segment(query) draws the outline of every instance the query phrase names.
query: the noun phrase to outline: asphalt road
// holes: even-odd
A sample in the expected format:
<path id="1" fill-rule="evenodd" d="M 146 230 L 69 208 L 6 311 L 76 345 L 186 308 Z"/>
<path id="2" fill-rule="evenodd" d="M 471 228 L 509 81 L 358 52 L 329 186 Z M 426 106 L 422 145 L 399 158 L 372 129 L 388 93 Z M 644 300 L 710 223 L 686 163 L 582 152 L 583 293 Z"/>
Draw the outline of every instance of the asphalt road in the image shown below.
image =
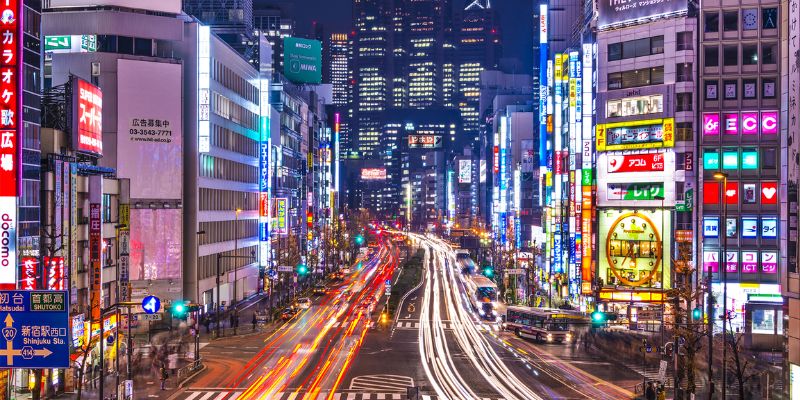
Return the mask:
<path id="1" fill-rule="evenodd" d="M 206 400 L 308 398 L 327 398 L 329 393 L 335 393 L 329 398 L 339 398 L 344 387 L 343 377 L 358 354 L 364 337 L 370 329 L 373 320 L 378 318 L 375 311 L 377 300 L 383 294 L 385 278 L 392 274 L 397 262 L 397 249 L 382 245 L 360 270 L 355 270 L 342 281 L 329 284 L 330 291 L 325 295 L 312 298 L 311 307 L 302 310 L 291 320 L 269 333 L 253 335 L 214 342 L 203 349 L 204 358 L 209 361 L 209 370 L 193 381 L 187 388 L 172 396 L 171 399 Z"/>
<path id="2" fill-rule="evenodd" d="M 418 236 L 420 246 L 427 248 L 425 282 L 399 306 L 400 314 L 391 330 L 371 332 L 367 335 L 361 353 L 344 380 L 359 382 L 370 378 L 375 384 L 374 392 L 388 392 L 391 388 L 405 397 L 406 390 L 398 382 L 404 382 L 417 387 L 423 398 L 543 399 L 622 399 L 635 397 L 630 389 L 642 379 L 640 375 L 629 368 L 606 358 L 590 355 L 581 349 L 582 343 L 570 345 L 536 343 L 501 330 L 500 324 L 481 320 L 468 308 L 464 284 L 454 262 L 454 253 L 441 243 Z M 428 360 L 428 371 L 424 365 L 422 359 Z"/>

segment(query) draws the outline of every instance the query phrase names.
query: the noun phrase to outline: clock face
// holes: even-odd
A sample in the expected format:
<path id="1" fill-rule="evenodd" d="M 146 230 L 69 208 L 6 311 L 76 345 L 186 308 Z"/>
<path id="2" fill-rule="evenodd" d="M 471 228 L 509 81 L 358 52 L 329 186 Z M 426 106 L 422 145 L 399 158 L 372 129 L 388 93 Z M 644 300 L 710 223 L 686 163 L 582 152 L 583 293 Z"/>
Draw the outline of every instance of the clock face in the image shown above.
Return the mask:
<path id="1" fill-rule="evenodd" d="M 647 287 L 660 286 L 661 278 L 660 274 L 663 250 L 663 244 L 659 229 L 648 217 L 637 212 L 629 212 L 618 217 L 611 226 L 607 234 L 606 249 L 606 255 L 608 263 L 612 272 L 623 285 L 638 287 Z"/>

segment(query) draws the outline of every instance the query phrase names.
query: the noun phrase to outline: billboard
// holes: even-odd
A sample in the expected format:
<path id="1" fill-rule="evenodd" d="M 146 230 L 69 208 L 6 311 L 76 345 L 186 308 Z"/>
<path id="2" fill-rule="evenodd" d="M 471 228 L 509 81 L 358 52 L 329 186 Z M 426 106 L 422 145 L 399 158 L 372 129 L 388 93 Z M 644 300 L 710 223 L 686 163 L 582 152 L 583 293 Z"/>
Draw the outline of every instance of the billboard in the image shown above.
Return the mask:
<path id="1" fill-rule="evenodd" d="M 598 12 L 598 27 L 601 29 L 616 25 L 629 24 L 646 21 L 660 16 L 668 16 L 686 12 L 688 8 L 687 0 L 640 1 L 610 0 L 602 0 L 597 2 Z"/>
<path id="2" fill-rule="evenodd" d="M 442 144 L 442 137 L 438 135 L 408 135 L 408 144 L 409 148 L 441 148 Z"/>
<path id="3" fill-rule="evenodd" d="M 118 101 L 117 138 L 118 176 L 131 178 L 131 198 L 160 199 L 182 199 L 182 134 L 182 70 L 180 64 L 160 63 L 132 60 L 118 59 Z"/>
<path id="4" fill-rule="evenodd" d="M 306 83 L 317 84 L 321 83 L 321 62 L 322 58 L 321 45 L 321 41 L 292 37 L 286 37 L 284 40 L 284 73 L 287 79 L 296 83 Z"/>
<path id="5" fill-rule="evenodd" d="M 458 181 L 460 183 L 466 183 L 468 184 L 472 182 L 472 164 L 471 160 L 459 160 L 459 164 Z"/>
<path id="6" fill-rule="evenodd" d="M 664 119 L 656 119 L 602 124 L 598 124 L 596 130 L 596 139 L 597 151 L 622 150 L 674 147 L 674 118 L 666 118 Z"/>
<path id="7" fill-rule="evenodd" d="M 367 181 L 376 180 L 384 180 L 387 178 L 386 169 L 384 168 L 361 168 L 361 180 Z"/>
<path id="8" fill-rule="evenodd" d="M 45 53 L 76 53 L 97 52 L 97 35 L 60 35 L 58 36 L 45 36 L 44 41 L 44 49 Z"/>
<path id="9" fill-rule="evenodd" d="M 95 86 L 84 80 L 73 76 L 72 81 L 73 96 L 72 103 L 72 125 L 73 145 L 75 150 L 81 152 L 89 153 L 102 156 L 103 152 L 102 117 L 102 92 L 99 87 Z"/>
<path id="10" fill-rule="evenodd" d="M 600 237 L 598 275 L 605 285 L 615 285 L 631 288 L 670 288 L 669 260 L 671 236 L 671 222 L 669 213 L 656 209 L 649 210 L 611 209 L 598 211 Z"/>
<path id="11" fill-rule="evenodd" d="M 130 209 L 130 239 L 129 272 L 131 280 L 177 279 L 181 277 L 182 251 L 182 209 Z"/>

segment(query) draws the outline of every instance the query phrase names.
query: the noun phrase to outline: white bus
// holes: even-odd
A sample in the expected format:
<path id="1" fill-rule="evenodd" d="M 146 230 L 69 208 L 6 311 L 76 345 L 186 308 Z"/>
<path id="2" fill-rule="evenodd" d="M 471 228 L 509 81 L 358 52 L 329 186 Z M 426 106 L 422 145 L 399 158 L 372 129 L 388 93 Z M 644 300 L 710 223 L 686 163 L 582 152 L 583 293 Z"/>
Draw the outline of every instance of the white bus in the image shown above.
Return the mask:
<path id="1" fill-rule="evenodd" d="M 506 330 L 514 332 L 518 337 L 528 337 L 539 341 L 551 343 L 555 342 L 568 343 L 574 339 L 574 333 L 573 324 L 581 324 L 589 322 L 587 317 L 580 313 L 572 311 L 549 308 L 538 308 L 515 306 L 507 307 L 505 322 L 503 326 Z"/>
<path id="2" fill-rule="evenodd" d="M 496 308 L 497 296 L 497 285 L 489 279 L 481 275 L 474 274 L 466 275 L 465 284 L 473 309 L 479 314 L 481 318 L 494 320 L 498 317 Z"/>

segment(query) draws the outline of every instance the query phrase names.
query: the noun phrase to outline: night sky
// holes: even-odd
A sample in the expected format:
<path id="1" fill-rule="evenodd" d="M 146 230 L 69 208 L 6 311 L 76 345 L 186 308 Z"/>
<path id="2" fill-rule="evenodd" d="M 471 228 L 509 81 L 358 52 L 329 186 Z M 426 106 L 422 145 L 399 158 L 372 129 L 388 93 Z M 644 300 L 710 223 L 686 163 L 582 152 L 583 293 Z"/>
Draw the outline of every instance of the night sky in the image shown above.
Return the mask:
<path id="1" fill-rule="evenodd" d="M 276 4 L 289 8 L 288 14 L 297 21 L 297 36 L 306 36 L 311 33 L 313 20 L 323 24 L 326 33 L 337 31 L 344 32 L 351 30 L 351 24 L 352 20 L 351 11 L 352 0 L 254 0 L 255 3 Z M 503 37 L 503 57 L 516 58 L 521 60 L 524 69 L 529 71 L 531 64 L 531 44 L 532 27 L 531 20 L 532 0 L 494 0 L 492 4 L 498 11 L 500 18 L 500 27 Z M 455 6 L 460 6 L 467 0 L 452 0 Z"/>

